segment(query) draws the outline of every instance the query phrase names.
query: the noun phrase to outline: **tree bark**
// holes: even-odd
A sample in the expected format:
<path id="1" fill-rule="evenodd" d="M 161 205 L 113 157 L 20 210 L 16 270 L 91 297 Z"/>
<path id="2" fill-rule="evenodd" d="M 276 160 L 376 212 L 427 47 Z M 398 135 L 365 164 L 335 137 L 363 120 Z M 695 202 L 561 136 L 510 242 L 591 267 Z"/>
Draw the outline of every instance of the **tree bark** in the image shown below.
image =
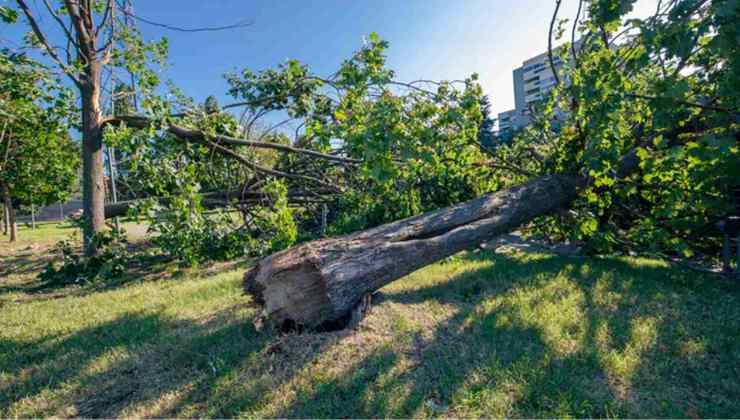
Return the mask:
<path id="1" fill-rule="evenodd" d="M 245 290 L 263 308 L 262 319 L 279 328 L 323 328 L 346 318 L 356 304 L 366 295 L 401 277 L 429 264 L 507 232 L 539 216 L 553 212 L 567 205 L 575 198 L 579 185 L 577 178 L 560 175 L 548 175 L 520 186 L 483 196 L 467 202 L 346 236 L 322 239 L 297 246 L 267 257 L 245 274 L 244 283 Z"/>
<path id="2" fill-rule="evenodd" d="M 105 193 L 103 164 L 104 160 L 102 144 L 102 120 L 100 104 L 101 66 L 99 62 L 93 60 L 86 69 L 86 77 L 80 89 L 82 96 L 82 150 L 83 172 L 83 206 L 85 255 L 90 256 L 97 254 L 97 248 L 93 240 L 94 236 L 105 229 Z"/>
<path id="3" fill-rule="evenodd" d="M 17 238 L 17 228 L 15 218 L 15 214 L 14 209 L 12 205 L 12 201 L 11 197 L 10 190 L 7 184 L 4 183 L 0 184 L 0 189 L 2 189 L 2 197 L 4 206 L 6 210 L 6 221 L 10 235 L 9 242 L 16 242 Z"/>
<path id="4" fill-rule="evenodd" d="M 3 200 L 0 205 L 2 206 L 2 215 L 3 235 L 8 235 L 9 231 L 9 218 L 8 209 Z"/>

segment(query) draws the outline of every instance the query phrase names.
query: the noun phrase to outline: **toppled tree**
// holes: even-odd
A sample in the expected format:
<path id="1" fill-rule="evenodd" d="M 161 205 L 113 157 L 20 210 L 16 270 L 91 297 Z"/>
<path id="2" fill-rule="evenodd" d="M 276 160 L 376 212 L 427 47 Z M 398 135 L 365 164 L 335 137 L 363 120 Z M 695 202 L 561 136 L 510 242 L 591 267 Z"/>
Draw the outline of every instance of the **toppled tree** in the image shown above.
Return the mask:
<path id="1" fill-rule="evenodd" d="M 334 324 L 346 318 L 365 295 L 425 265 L 521 226 L 539 233 L 585 241 L 593 251 L 639 248 L 684 256 L 717 250 L 717 237 L 707 233 L 707 227 L 733 209 L 732 193 L 740 185 L 739 133 L 740 96 L 735 87 L 740 85 L 740 64 L 736 39 L 740 12 L 735 1 L 679 1 L 660 4 L 654 15 L 644 20 L 622 21 L 634 2 L 611 0 L 582 1 L 588 17 L 575 19 L 572 40 L 578 30 L 583 36 L 579 49 L 568 45 L 558 52 L 568 64 L 550 98 L 540 105 L 537 124 L 511 144 L 500 148 L 487 166 L 495 170 L 496 181 L 506 189 L 471 201 L 349 235 L 309 242 L 267 257 L 245 275 L 245 289 L 263 309 L 263 319 L 278 327 L 320 327 Z M 399 126 L 391 124 L 387 131 L 394 134 Z M 557 28 L 557 12 L 556 8 L 552 28 Z M 357 130 L 366 134 L 366 126 Z"/>
<path id="2" fill-rule="evenodd" d="M 429 264 L 507 232 L 537 217 L 554 211 L 571 202 L 576 192 L 576 179 L 560 176 L 549 176 L 509 189 L 457 205 L 349 235 L 309 242 L 265 258 L 245 275 L 245 289 L 263 308 L 263 317 L 280 328 L 289 329 L 297 326 L 319 328 L 340 325 L 348 316 L 352 308 L 366 295 L 401 277 Z"/>
<path id="3" fill-rule="evenodd" d="M 121 156 L 121 178 L 133 200 L 106 207 L 106 218 L 131 210 L 147 216 L 152 227 L 160 233 L 155 240 L 177 257 L 195 262 L 199 258 L 232 258 L 244 253 L 259 255 L 266 248 L 256 245 L 253 239 L 269 239 L 271 229 L 265 231 L 264 222 L 280 211 L 274 194 L 266 193 L 265 188 L 278 182 L 286 188 L 285 203 L 295 208 L 294 218 L 311 217 L 326 204 L 332 207 L 334 218 L 331 228 L 334 232 L 351 231 L 452 204 L 494 189 L 492 183 L 484 181 L 492 170 L 479 164 L 484 158 L 476 141 L 480 88 L 473 80 L 450 83 L 415 82 L 408 84 L 396 82 L 384 66 L 386 42 L 371 34 L 368 42 L 332 76 L 324 79 L 309 73 L 308 68 L 292 60 L 277 69 L 255 74 L 250 71 L 229 75 L 230 93 L 239 102 L 221 107 L 195 105 L 184 96 L 175 94 L 180 100 L 174 103 L 152 97 L 148 102 L 159 106 L 145 107 L 143 115 L 120 115 L 105 120 L 107 144 L 114 145 Z M 204 210 L 216 207 L 240 210 L 244 222 L 235 228 L 228 218 L 218 219 L 204 214 Z M 230 242 L 233 252 L 197 256 L 200 241 L 205 251 L 219 249 L 218 243 Z M 270 113 L 287 115 L 288 119 L 271 126 L 258 125 Z M 297 128 L 293 138 L 276 130 L 291 123 Z M 245 109 L 239 119 L 223 109 Z M 226 231 L 226 236 L 210 235 L 215 231 Z M 379 203 L 372 199 L 380 195 L 385 199 Z"/>
<path id="4" fill-rule="evenodd" d="M 265 232 L 258 221 L 271 220 L 288 225 L 294 216 L 283 211 L 291 198 L 312 199 L 334 207 L 328 234 L 372 230 L 306 244 L 268 257 L 246 276 L 246 290 L 264 305 L 268 322 L 317 326 L 340 319 L 366 294 L 408 272 L 517 226 L 555 238 L 583 240 L 595 252 L 646 248 L 685 256 L 718 249 L 717 238 L 706 234 L 706 227 L 733 208 L 730 197 L 738 182 L 738 59 L 736 2 L 683 0 L 660 4 L 654 16 L 644 20 L 623 21 L 633 2 L 620 0 L 582 1 L 587 18 L 575 18 L 571 45 L 578 31 L 583 35 L 578 48 L 568 45 L 548 55 L 560 54 L 568 64 L 553 94 L 535 110 L 536 124 L 511 143 L 498 147 L 492 157 L 483 155 L 477 140 L 481 119 L 481 90 L 474 77 L 460 82 L 396 82 L 385 66 L 385 43 L 372 34 L 364 46 L 331 77 L 321 78 L 296 61 L 259 73 L 247 71 L 229 76 L 230 93 L 239 103 L 222 106 L 188 106 L 184 97 L 179 108 L 153 95 L 153 86 L 147 86 L 142 115 L 101 118 L 99 125 L 112 127 L 107 140 L 129 155 L 133 173 L 142 168 L 154 182 L 145 186 L 148 202 L 163 206 L 150 220 L 164 220 L 174 252 L 189 258 L 192 243 L 226 242 Z M 257 206 L 256 229 L 237 230 L 235 235 L 210 235 L 216 229 L 202 213 L 209 193 L 218 195 L 241 186 L 239 196 L 223 201 L 247 214 Z M 289 120 L 258 130 L 262 117 L 270 113 L 287 115 Z M 272 218 L 269 203 L 253 203 L 253 197 L 271 197 L 280 217 Z M 283 136 L 290 121 L 295 121 L 295 137 L 286 143 Z M 244 108 L 239 120 L 224 110 Z M 500 192 L 459 204 L 495 190 Z M 558 29 L 556 8 L 552 28 Z M 408 216 L 409 220 L 382 225 Z M 311 211 L 312 202 L 300 204 Z"/>

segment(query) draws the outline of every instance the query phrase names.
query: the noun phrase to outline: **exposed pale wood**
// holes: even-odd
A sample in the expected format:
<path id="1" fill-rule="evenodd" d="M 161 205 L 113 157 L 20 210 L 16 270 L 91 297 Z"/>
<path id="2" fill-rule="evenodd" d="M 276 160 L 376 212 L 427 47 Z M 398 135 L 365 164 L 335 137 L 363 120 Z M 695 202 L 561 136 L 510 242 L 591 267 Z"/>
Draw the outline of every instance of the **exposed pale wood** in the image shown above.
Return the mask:
<path id="1" fill-rule="evenodd" d="M 313 328 L 320 327 L 344 318 L 364 296 L 405 275 L 434 262 L 514 229 L 538 216 L 547 214 L 568 205 L 576 195 L 578 183 L 576 178 L 560 175 L 548 175 L 517 187 L 486 195 L 467 202 L 346 236 L 323 239 L 303 244 L 272 255 L 262 260 L 245 275 L 245 289 L 263 309 L 262 318 L 269 323 L 280 328 L 298 326 Z"/>

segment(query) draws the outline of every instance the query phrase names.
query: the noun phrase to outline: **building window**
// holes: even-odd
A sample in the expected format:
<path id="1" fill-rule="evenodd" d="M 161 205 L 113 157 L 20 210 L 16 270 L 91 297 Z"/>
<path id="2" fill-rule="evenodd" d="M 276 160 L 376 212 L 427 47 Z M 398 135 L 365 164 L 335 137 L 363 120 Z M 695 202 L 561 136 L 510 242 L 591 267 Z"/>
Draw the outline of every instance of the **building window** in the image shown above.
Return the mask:
<path id="1" fill-rule="evenodd" d="M 523 70 L 525 72 L 535 69 L 543 68 L 544 67 L 544 63 L 536 63 L 524 67 Z"/>

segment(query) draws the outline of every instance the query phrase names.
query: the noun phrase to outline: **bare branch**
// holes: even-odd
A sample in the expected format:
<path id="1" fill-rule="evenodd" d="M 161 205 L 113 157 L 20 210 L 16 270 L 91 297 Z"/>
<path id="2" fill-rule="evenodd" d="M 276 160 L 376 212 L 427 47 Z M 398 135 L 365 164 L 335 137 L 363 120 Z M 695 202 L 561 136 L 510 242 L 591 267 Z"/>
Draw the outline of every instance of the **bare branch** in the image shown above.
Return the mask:
<path id="1" fill-rule="evenodd" d="M 173 124 L 169 124 L 166 128 L 170 133 L 182 139 L 200 141 L 211 139 L 223 144 L 247 146 L 258 148 L 272 149 L 287 152 L 307 155 L 326 160 L 344 163 L 356 164 L 361 162 L 360 160 L 333 155 L 277 143 L 247 140 L 234 138 L 229 136 L 219 135 L 209 136 L 199 130 L 195 130 Z M 120 117 L 111 118 L 101 123 L 104 125 L 113 125 L 122 122 L 133 128 L 146 128 L 153 121 L 148 118 L 139 116 L 122 116 Z"/>
<path id="2" fill-rule="evenodd" d="M 75 28 L 77 35 L 78 51 L 80 56 L 86 59 L 92 59 L 94 52 L 94 45 L 91 45 L 91 39 L 90 34 L 87 30 L 86 26 L 83 23 L 83 16 L 81 15 L 79 6 L 76 1 L 69 0 L 65 0 L 65 4 L 71 20 Z"/>
<path id="3" fill-rule="evenodd" d="M 41 30 L 38 24 L 26 2 L 23 0 L 15 0 L 23 12 L 35 35 L 43 45 L 46 51 L 51 57 L 61 68 L 64 72 L 76 85 L 80 86 L 81 82 L 77 73 L 71 66 L 63 62 L 56 52 L 49 43 L 45 35 Z"/>
<path id="4" fill-rule="evenodd" d="M 106 3 L 106 7 L 104 12 L 100 23 L 95 31 L 96 35 L 98 35 L 100 31 L 105 25 L 109 17 L 111 18 L 111 24 L 113 24 L 113 12 L 114 4 L 113 0 L 108 0 Z"/>
<path id="5" fill-rule="evenodd" d="M 49 1 L 50 0 L 44 0 L 44 3 L 48 11 L 57 22 L 64 32 L 67 39 L 76 47 L 78 46 L 74 40 L 74 36 L 71 33 L 66 26 L 64 22 L 59 15 L 53 8 Z"/>
<path id="6" fill-rule="evenodd" d="M 291 179 L 302 180 L 312 182 L 325 187 L 336 191 L 340 191 L 336 185 L 310 176 L 294 174 L 272 169 L 262 166 L 247 159 L 240 154 L 219 144 L 206 139 L 202 141 L 213 148 L 220 153 L 232 157 L 246 166 L 258 172 L 277 177 Z"/>
<path id="7" fill-rule="evenodd" d="M 554 65 L 553 57 L 552 52 L 552 34 L 557 17 L 562 0 L 556 0 L 556 5 L 550 24 L 548 36 L 548 57 L 550 65 L 555 81 L 556 86 L 560 84 L 560 80 Z"/>
<path id="8" fill-rule="evenodd" d="M 575 19 L 573 25 L 571 35 L 571 51 L 574 64 L 576 67 L 578 62 L 577 57 L 577 53 L 575 45 L 575 38 L 576 32 L 582 9 L 583 4 L 583 0 L 579 0 L 579 3 Z"/>

